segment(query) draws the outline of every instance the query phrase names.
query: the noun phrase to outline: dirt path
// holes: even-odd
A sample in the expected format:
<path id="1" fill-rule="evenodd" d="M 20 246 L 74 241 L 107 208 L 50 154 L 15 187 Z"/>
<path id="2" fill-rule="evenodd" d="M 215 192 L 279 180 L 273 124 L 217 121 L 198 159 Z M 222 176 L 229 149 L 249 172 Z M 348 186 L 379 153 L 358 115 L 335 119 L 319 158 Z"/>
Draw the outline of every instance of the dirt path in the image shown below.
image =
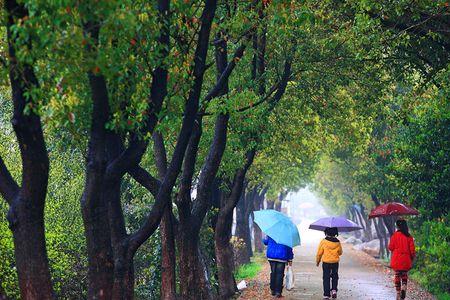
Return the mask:
<path id="1" fill-rule="evenodd" d="M 351 245 L 344 244 L 344 254 L 341 259 L 339 273 L 338 298 L 349 300 L 390 300 L 395 299 L 395 291 L 393 287 L 392 274 L 389 269 L 383 266 L 376 260 L 363 252 L 359 251 L 353 250 Z M 322 299 L 323 292 L 322 285 L 322 268 L 315 265 L 315 254 L 318 243 L 322 237 L 322 233 L 309 233 L 308 243 L 295 248 L 295 256 L 293 267 L 295 278 L 295 288 L 291 291 L 284 291 L 284 299 L 292 300 L 303 299 L 307 300 L 318 299 Z M 270 271 L 267 263 L 257 278 L 249 283 L 249 288 L 243 293 L 239 299 L 271 299 L 269 288 L 269 277 Z M 407 299 L 434 300 L 434 297 L 413 283 L 409 283 Z"/>

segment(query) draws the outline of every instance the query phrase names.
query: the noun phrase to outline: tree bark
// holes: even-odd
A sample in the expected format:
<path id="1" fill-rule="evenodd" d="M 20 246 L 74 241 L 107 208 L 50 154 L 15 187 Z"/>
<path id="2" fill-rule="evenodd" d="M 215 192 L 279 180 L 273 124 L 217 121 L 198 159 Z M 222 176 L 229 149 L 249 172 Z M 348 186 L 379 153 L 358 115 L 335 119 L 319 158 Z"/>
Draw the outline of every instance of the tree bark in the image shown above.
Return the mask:
<path id="1" fill-rule="evenodd" d="M 240 253 L 239 262 L 243 264 L 250 262 L 250 257 L 253 256 L 252 249 L 250 228 L 249 219 L 251 211 L 250 205 L 252 205 L 253 197 L 255 193 L 253 190 L 247 193 L 243 192 L 243 194 L 240 198 L 236 207 L 236 229 L 235 236 L 239 238 L 244 241 L 245 247 L 245 251 L 242 253 Z"/>
<path id="2" fill-rule="evenodd" d="M 215 247 L 216 261 L 218 269 L 219 293 L 219 299 L 228 299 L 234 295 L 238 291 L 236 285 L 235 279 L 233 274 L 234 270 L 234 261 L 233 248 L 230 242 L 233 217 L 233 212 L 220 213 L 216 224 L 215 237 Z"/>
<path id="3" fill-rule="evenodd" d="M 390 239 L 385 229 L 385 226 L 381 220 L 378 221 L 380 221 L 379 225 L 380 224 L 381 233 L 383 236 L 384 243 L 384 247 L 387 259 L 388 258 L 389 258 L 391 253 L 390 252 L 388 248 L 389 240 Z"/>
<path id="4" fill-rule="evenodd" d="M 349 217 L 353 222 L 357 223 L 357 221 L 353 210 L 352 207 L 349 207 L 348 210 Z"/>
<path id="5" fill-rule="evenodd" d="M 372 232 L 371 220 L 369 219 L 365 211 L 365 208 L 363 204 L 360 205 L 361 209 L 361 212 L 360 212 L 362 220 L 363 220 L 366 226 L 365 227 L 365 235 L 368 241 L 372 240 L 373 239 Z"/>
<path id="6" fill-rule="evenodd" d="M 207 299 L 212 299 L 211 291 L 204 288 L 205 280 L 201 278 L 205 276 L 205 271 L 200 260 L 198 234 L 193 234 L 188 228 L 188 224 L 184 224 L 180 221 L 180 227 L 184 229 L 180 231 L 180 241 L 179 243 L 180 247 L 179 251 L 180 259 L 180 279 L 181 277 L 180 288 L 181 298 L 189 300 L 200 299 L 202 300 Z"/>
<path id="7" fill-rule="evenodd" d="M 205 275 L 207 270 L 201 259 L 198 255 L 199 251 L 199 235 L 203 220 L 208 210 L 211 206 L 211 199 L 214 183 L 226 145 L 229 116 L 229 113 L 221 113 L 216 118 L 213 140 L 201 170 L 197 186 L 197 195 L 195 201 L 191 200 L 192 181 L 201 133 L 202 115 L 198 116 L 196 130 L 192 135 L 184 160 L 183 172 L 177 204 L 180 217 L 180 275 L 183 279 L 180 284 L 181 296 L 185 299 L 208 299 L 212 298 L 209 282 Z M 217 96 L 227 93 L 228 89 L 228 78 L 238 59 L 234 59 L 227 65 L 227 53 L 226 42 L 223 38 L 216 45 L 216 64 L 218 73 L 216 86 L 204 97 L 206 102 Z M 235 58 L 240 58 L 243 54 L 244 47 L 240 46 L 234 54 Z"/>
<path id="8" fill-rule="evenodd" d="M 161 273 L 161 299 L 172 300 L 176 300 L 176 283 L 175 260 L 176 256 L 175 245 L 175 236 L 172 212 L 171 206 L 168 206 L 165 211 L 161 221 L 160 227 L 161 237 L 162 250 Z"/>
<path id="9" fill-rule="evenodd" d="M 395 230 L 395 221 L 393 216 L 385 216 L 387 217 L 382 217 L 384 223 L 390 236 L 392 236 L 394 234 Z"/>
<path id="10" fill-rule="evenodd" d="M 137 231 L 128 235 L 120 233 L 126 228 L 122 225 L 114 226 L 114 252 L 115 256 L 117 281 L 114 291 L 114 299 L 132 299 L 132 286 L 134 282 L 133 273 L 133 258 L 138 249 L 156 230 L 165 211 L 170 203 L 172 191 L 181 168 L 184 156 L 195 122 L 198 110 L 200 93 L 202 87 L 205 68 L 205 64 L 209 43 L 209 35 L 216 8 L 216 0 L 206 0 L 201 19 L 201 26 L 197 41 L 197 46 L 194 57 L 193 74 L 193 84 L 186 102 L 182 124 L 172 158 L 166 170 L 162 181 L 158 181 L 142 168 L 138 166 L 139 160 L 122 170 L 130 173 L 133 177 L 153 194 L 155 198 L 155 202 L 145 221 Z M 166 93 L 167 79 L 167 68 L 160 67 L 155 70 L 152 84 L 151 99 L 151 105 L 160 106 Z M 157 2 L 161 18 L 166 18 L 169 6 L 168 1 L 161 0 Z M 115 201 L 116 205 L 110 205 L 111 212 L 123 217 L 119 201 Z M 160 38 L 160 43 L 168 45 L 168 30 L 164 30 Z M 122 173 L 111 172 L 111 176 L 120 178 Z M 155 107 L 156 111 L 150 111 L 152 117 L 156 114 L 159 107 Z M 148 132 L 152 132 L 154 127 L 148 126 Z M 110 223 L 114 223 L 111 218 Z"/>
<path id="11" fill-rule="evenodd" d="M 195 165 L 196 154 L 201 133 L 201 123 L 197 124 L 198 129 L 198 134 L 193 134 L 191 142 L 186 153 L 185 163 L 182 182 L 179 194 L 179 200 L 177 204 L 179 208 L 180 220 L 180 243 L 181 247 L 180 252 L 180 275 L 184 280 L 180 283 L 182 299 L 195 299 L 195 294 L 199 295 L 199 290 L 201 290 L 200 299 L 209 299 L 213 296 L 206 290 L 208 281 L 205 277 L 205 270 L 199 257 L 198 238 L 202 223 L 207 211 L 211 205 L 210 201 L 214 182 L 226 144 L 226 136 L 229 116 L 220 114 L 217 118 L 216 123 L 215 134 L 207 157 L 201 171 L 198 186 L 197 199 L 191 204 L 190 196 L 192 177 Z M 196 290 L 191 287 L 198 287 Z"/>
<path id="12" fill-rule="evenodd" d="M 390 230 L 389 229 L 389 228 L 386 224 L 384 218 L 378 218 L 378 227 L 380 231 L 381 236 L 383 236 L 383 243 L 386 255 L 386 257 L 389 257 L 390 256 L 390 252 L 388 250 L 389 237 L 387 236 L 386 229 Z M 371 194 L 371 198 L 375 205 L 377 206 L 381 205 L 381 203 L 376 195 L 377 194 Z"/>
<path id="13" fill-rule="evenodd" d="M 378 222 L 375 220 L 374 219 L 374 223 L 378 239 L 379 239 L 380 248 L 379 253 L 380 258 L 386 257 L 385 256 L 384 241 L 384 237 L 381 232 Z"/>
<path id="14" fill-rule="evenodd" d="M 108 205 L 102 194 L 105 183 L 106 161 L 106 133 L 105 124 L 107 123 L 109 115 L 109 103 L 106 83 L 105 78 L 101 75 L 97 75 L 90 71 L 88 77 L 91 90 L 93 106 L 91 121 L 90 137 L 86 162 L 86 176 L 84 190 L 81 201 L 82 214 L 83 218 L 88 255 L 88 298 L 93 299 L 111 299 L 113 287 L 114 264 L 111 244 L 111 240 L 108 213 Z M 84 24 L 85 34 L 93 39 L 95 44 L 98 43 L 100 26 L 99 24 L 88 23 Z M 95 55 L 94 50 L 88 45 L 88 51 L 91 55 Z"/>
<path id="15" fill-rule="evenodd" d="M 266 205 L 267 209 L 274 209 L 275 201 L 270 199 L 266 199 Z"/>
<path id="16" fill-rule="evenodd" d="M 18 61 L 15 48 L 18 42 L 12 32 L 12 27 L 17 26 L 16 22 L 28 16 L 28 11 L 25 6 L 14 1 L 9 0 L 4 2 L 7 19 L 6 25 L 9 57 L 9 74 L 14 112 L 12 123 L 19 145 L 22 162 L 22 173 L 21 188 L 17 184 L 0 157 L 0 192 L 10 206 L 7 217 L 13 236 L 16 266 L 18 274 L 20 292 L 22 299 L 54 299 L 54 295 L 49 268 L 45 242 L 44 211 L 48 183 L 49 161 L 41 124 L 40 118 L 31 107 L 33 99 L 26 96 L 27 91 L 38 87 L 38 81 L 31 65 Z M 28 105 L 30 113 L 24 113 Z M 25 46 L 31 47 L 31 43 Z"/>
<path id="17" fill-rule="evenodd" d="M 253 227 L 254 231 L 254 236 L 255 252 L 260 253 L 264 252 L 264 248 L 262 240 L 262 232 L 258 225 L 255 222 Z M 264 199 L 265 191 L 258 193 L 256 197 L 254 199 L 254 207 L 253 211 L 257 211 L 261 209 Z"/>
<path id="18" fill-rule="evenodd" d="M 161 288 L 160 295 L 161 299 L 176 300 L 176 266 L 175 268 L 176 261 L 175 234 L 176 230 L 175 217 L 172 212 L 172 203 L 169 203 L 165 210 L 160 223 L 161 245 L 162 245 L 161 252 Z M 161 133 L 157 132 L 153 133 L 154 147 L 154 155 L 159 177 L 161 179 L 165 177 L 167 170 L 167 156 L 163 138 Z"/>
<path id="19" fill-rule="evenodd" d="M 366 233 L 367 233 L 368 225 L 364 219 L 362 214 L 360 210 L 355 207 L 354 210 L 355 213 L 357 217 L 358 222 L 363 229 L 364 230 L 364 234 L 363 237 L 365 237 L 364 243 L 365 242 L 367 242 L 369 240 Z M 362 207 L 359 208 L 362 210 Z"/>
<path id="20" fill-rule="evenodd" d="M 215 239 L 216 255 L 218 271 L 219 285 L 219 297 L 222 299 L 227 299 L 233 295 L 237 289 L 233 273 L 234 265 L 233 256 L 233 252 L 230 244 L 231 232 L 231 227 L 233 215 L 233 211 L 236 206 L 243 191 L 245 177 L 248 170 L 253 162 L 256 152 L 255 150 L 249 150 L 246 155 L 245 162 L 241 169 L 237 170 L 232 181 L 230 191 L 228 195 L 225 195 L 221 203 L 221 207 L 219 211 L 218 219 L 216 224 Z M 230 266 L 230 261 L 233 265 L 233 266 Z"/>
<path id="21" fill-rule="evenodd" d="M 280 192 L 280 193 L 278 197 L 278 199 L 279 200 L 275 201 L 274 205 L 274 209 L 280 212 L 281 212 L 282 204 L 283 201 L 285 200 L 288 193 L 284 191 Z"/>
<path id="22" fill-rule="evenodd" d="M 362 224 L 360 219 L 359 216 L 357 209 L 352 205 L 350 207 L 350 212 L 352 213 L 353 217 L 353 221 L 357 224 L 364 228 L 364 224 Z M 362 236 L 361 232 L 359 231 L 355 231 L 354 233 L 357 238 L 361 238 Z"/>

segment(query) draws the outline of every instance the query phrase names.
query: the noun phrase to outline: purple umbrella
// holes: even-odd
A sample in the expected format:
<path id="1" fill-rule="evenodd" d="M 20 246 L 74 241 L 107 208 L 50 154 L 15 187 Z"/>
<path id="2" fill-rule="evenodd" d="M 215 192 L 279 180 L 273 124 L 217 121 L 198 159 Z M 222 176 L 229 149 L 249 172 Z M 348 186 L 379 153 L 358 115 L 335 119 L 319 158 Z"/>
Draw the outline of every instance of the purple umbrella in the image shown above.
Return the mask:
<path id="1" fill-rule="evenodd" d="M 322 218 L 316 221 L 309 226 L 309 229 L 324 231 L 327 228 L 335 227 L 337 228 L 339 232 L 348 232 L 362 229 L 364 229 L 352 221 L 347 219 L 343 217 L 325 217 L 327 218 Z"/>

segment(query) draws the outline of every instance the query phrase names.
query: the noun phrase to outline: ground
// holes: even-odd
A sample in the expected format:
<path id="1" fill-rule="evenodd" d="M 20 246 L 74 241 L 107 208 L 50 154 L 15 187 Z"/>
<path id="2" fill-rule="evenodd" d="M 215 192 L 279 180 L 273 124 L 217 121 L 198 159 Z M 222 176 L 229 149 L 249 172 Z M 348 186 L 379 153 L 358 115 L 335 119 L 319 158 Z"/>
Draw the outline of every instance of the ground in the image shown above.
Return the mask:
<path id="1" fill-rule="evenodd" d="M 392 279 L 393 275 L 392 271 L 377 260 L 363 252 L 352 249 L 352 245 L 343 244 L 344 249 L 344 253 L 341 259 L 339 271 L 338 299 L 342 299 L 351 300 L 355 299 L 362 300 L 390 300 L 395 299 L 395 292 Z M 300 246 L 295 248 L 295 256 L 293 267 L 295 278 L 295 288 L 291 291 L 284 291 L 284 299 L 289 300 L 306 299 L 304 300 L 322 299 L 322 268 L 315 265 L 315 254 L 318 243 L 322 237 L 322 233 L 318 232 L 313 233 L 306 231 L 309 235 L 307 240 Z M 257 277 L 248 283 L 249 287 L 242 294 L 239 299 L 241 300 L 254 299 L 271 299 L 269 287 L 269 279 L 270 269 L 267 263 Z M 422 289 L 416 283 L 409 281 L 407 299 L 416 300 L 430 300 L 437 299 Z"/>

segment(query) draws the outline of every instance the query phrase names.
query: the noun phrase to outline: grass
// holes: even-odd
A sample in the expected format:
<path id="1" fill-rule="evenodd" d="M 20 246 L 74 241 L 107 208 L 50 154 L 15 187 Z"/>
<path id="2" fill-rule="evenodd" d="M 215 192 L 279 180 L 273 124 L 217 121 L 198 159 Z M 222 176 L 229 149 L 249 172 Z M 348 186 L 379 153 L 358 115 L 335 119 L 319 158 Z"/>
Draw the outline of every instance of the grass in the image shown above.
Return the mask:
<path id="1" fill-rule="evenodd" d="M 450 295 L 449 293 L 445 293 L 443 294 L 438 294 L 437 296 L 438 300 L 450 300 Z"/>
<path id="2" fill-rule="evenodd" d="M 429 281 L 428 277 L 424 277 L 423 274 L 416 270 L 413 270 L 410 274 L 412 279 L 416 281 L 419 285 L 426 289 L 431 293 L 436 296 L 437 300 L 450 300 L 450 293 L 449 293 L 445 291 L 435 289 L 437 288 L 432 288 L 431 284 Z"/>
<path id="3" fill-rule="evenodd" d="M 237 282 L 246 279 L 246 280 L 251 279 L 256 277 L 261 270 L 264 262 L 265 262 L 265 257 L 259 254 L 254 257 L 251 258 L 251 262 L 247 264 L 241 265 L 235 273 L 235 278 Z"/>

